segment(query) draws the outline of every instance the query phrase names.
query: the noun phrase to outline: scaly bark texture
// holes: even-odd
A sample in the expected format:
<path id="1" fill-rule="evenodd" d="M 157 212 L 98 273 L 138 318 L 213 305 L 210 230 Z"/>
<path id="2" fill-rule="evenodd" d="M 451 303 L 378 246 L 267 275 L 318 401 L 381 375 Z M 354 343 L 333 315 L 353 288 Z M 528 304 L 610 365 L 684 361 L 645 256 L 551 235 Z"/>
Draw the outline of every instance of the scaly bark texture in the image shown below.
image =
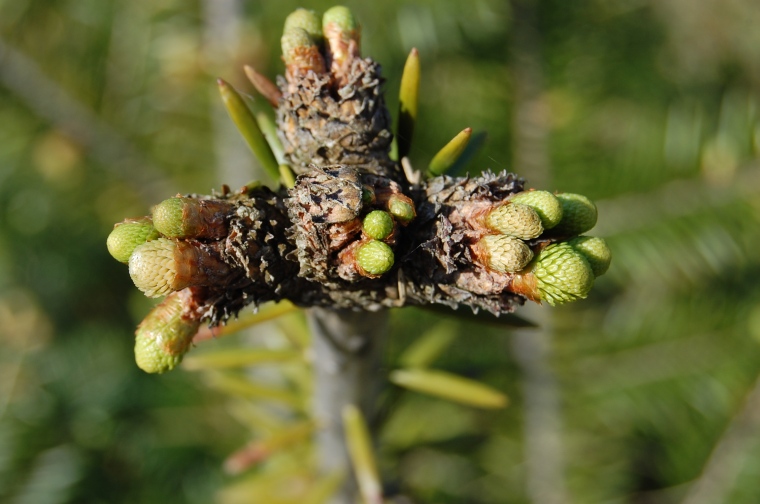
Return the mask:
<path id="1" fill-rule="evenodd" d="M 257 185 L 207 196 L 193 195 L 168 199 L 155 207 L 152 223 L 160 235 L 154 243 L 130 243 L 128 232 L 118 244 L 120 261 L 129 256 L 130 276 L 149 297 L 192 287 L 192 311 L 199 320 L 215 325 L 226 321 L 246 305 L 287 299 L 303 307 L 372 311 L 409 305 L 438 304 L 488 311 L 496 315 L 511 312 L 527 299 L 555 304 L 587 296 L 594 274 L 585 255 L 597 253 L 563 243 L 560 255 L 554 242 L 564 242 L 595 225 L 597 208 L 585 196 L 525 192 L 524 181 L 514 174 L 485 172 L 477 177 L 436 176 L 425 180 L 408 167 L 404 170 L 389 155 L 392 138 L 389 115 L 384 103 L 380 65 L 359 55 L 359 30 L 346 8 L 337 6 L 326 14 L 318 34 L 319 21 L 305 10 L 287 20 L 282 42 L 286 72 L 276 86 L 251 69 L 256 87 L 276 106 L 277 130 L 290 169 L 297 175 L 292 188 L 273 190 Z M 225 102 L 249 139 L 262 137 L 242 99 Z M 364 220 L 370 213 L 386 223 L 381 233 Z M 542 202 L 549 198 L 555 207 L 551 220 Z M 603 272 L 609 254 L 593 258 Z M 264 140 L 252 147 L 260 155 Z M 226 86 L 224 96 L 235 91 Z"/>
<path id="2" fill-rule="evenodd" d="M 417 187 L 408 189 L 417 211 L 417 217 L 406 227 L 397 224 L 391 239 L 396 261 L 391 270 L 374 279 L 358 272 L 354 251 L 369 240 L 362 231 L 362 217 L 386 204 L 391 194 L 403 194 L 401 185 L 389 178 L 367 174 L 347 166 L 321 168 L 314 166 L 310 171 L 298 177 L 296 186 L 288 192 L 275 193 L 266 188 L 245 189 L 239 193 L 204 197 L 189 195 L 193 198 L 222 199 L 233 204 L 223 217 L 229 233 L 220 240 L 191 239 L 196 246 L 211 249 L 228 267 L 223 279 L 217 276 L 214 284 L 205 286 L 194 299 L 204 307 L 203 317 L 213 323 L 224 321 L 248 304 L 287 299 L 301 306 L 325 306 L 347 309 L 376 310 L 386 307 L 439 303 L 453 307 L 464 305 L 498 314 L 512 311 L 525 301 L 523 297 L 507 290 L 514 275 L 491 270 L 478 260 L 476 242 L 490 231 L 480 222 L 486 210 L 524 187 L 522 181 L 511 174 L 486 174 L 473 178 L 437 177 Z M 374 191 L 375 201 L 362 201 L 362 189 L 368 187 Z"/>

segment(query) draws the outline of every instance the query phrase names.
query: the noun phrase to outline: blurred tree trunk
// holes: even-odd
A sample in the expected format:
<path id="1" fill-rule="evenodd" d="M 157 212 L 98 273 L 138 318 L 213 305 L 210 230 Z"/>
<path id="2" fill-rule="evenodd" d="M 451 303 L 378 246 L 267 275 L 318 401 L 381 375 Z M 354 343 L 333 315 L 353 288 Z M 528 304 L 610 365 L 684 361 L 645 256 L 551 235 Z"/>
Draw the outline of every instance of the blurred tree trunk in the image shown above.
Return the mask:
<path id="1" fill-rule="evenodd" d="M 553 341 L 551 312 L 530 303 L 521 312 L 537 323 L 540 328 L 514 331 L 513 350 L 522 375 L 522 388 L 524 399 L 524 423 L 526 474 L 526 493 L 533 504 L 563 504 L 568 502 L 564 479 L 564 465 L 561 435 L 561 416 L 557 381 L 549 362 Z M 537 28 L 537 9 L 534 0 L 512 0 L 513 21 L 512 40 L 512 71 L 514 78 L 515 106 L 513 120 L 514 166 L 527 178 L 530 187 L 550 187 L 550 165 L 547 140 L 548 136 L 547 126 L 548 112 L 543 96 L 545 83 L 542 68 L 540 33 Z"/>
<path id="2" fill-rule="evenodd" d="M 341 413 L 344 407 L 351 404 L 359 408 L 371 427 L 375 415 L 380 387 L 379 381 L 381 360 L 388 329 L 388 311 L 367 312 L 313 308 L 308 311 L 308 320 L 312 335 L 312 343 L 315 374 L 315 385 L 313 410 L 320 427 L 317 437 L 320 469 L 326 474 L 340 472 L 345 476 L 343 484 L 330 504 L 352 504 L 356 502 L 357 488 L 347 450 Z"/>

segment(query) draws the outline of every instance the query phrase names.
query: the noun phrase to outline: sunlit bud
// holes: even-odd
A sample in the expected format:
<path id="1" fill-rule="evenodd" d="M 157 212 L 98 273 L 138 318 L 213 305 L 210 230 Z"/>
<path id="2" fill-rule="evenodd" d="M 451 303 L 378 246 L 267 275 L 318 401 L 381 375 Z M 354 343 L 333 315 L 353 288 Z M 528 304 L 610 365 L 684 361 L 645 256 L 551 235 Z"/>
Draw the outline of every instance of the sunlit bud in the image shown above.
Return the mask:
<path id="1" fill-rule="evenodd" d="M 154 225 L 159 232 L 168 238 L 183 238 L 187 237 L 200 238 L 220 238 L 227 235 L 227 220 L 234 206 L 228 202 L 219 200 L 207 200 L 176 197 L 165 200 L 154 207 L 152 212 Z"/>
<path id="2" fill-rule="evenodd" d="M 486 217 L 486 225 L 490 228 L 506 235 L 510 235 L 524 240 L 528 240 L 538 237 L 543 231 L 541 219 L 536 211 L 529 206 L 518 203 L 507 203 L 492 210 Z"/>
<path id="3" fill-rule="evenodd" d="M 393 231 L 393 220 L 389 213 L 380 210 L 376 210 L 369 213 L 364 217 L 363 224 L 363 230 L 365 234 L 371 238 L 382 240 L 388 237 Z"/>
<path id="4" fill-rule="evenodd" d="M 567 241 L 571 246 L 585 257 L 591 267 L 595 277 L 603 275 L 609 268 L 611 261 L 611 252 L 604 239 L 598 237 L 580 236 Z"/>
<path id="5" fill-rule="evenodd" d="M 534 209 L 540 217 L 544 229 L 550 229 L 556 226 L 562 220 L 562 206 L 557 197 L 548 191 L 539 190 L 523 191 L 515 195 L 510 200 L 511 202 L 518 203 L 529 206 Z"/>
<path id="6" fill-rule="evenodd" d="M 229 267 L 213 254 L 206 249 L 194 243 L 184 242 L 177 242 L 164 238 L 160 238 L 141 245 L 135 249 L 129 260 L 129 273 L 136 287 L 149 297 L 157 297 L 192 286 L 209 285 L 220 281 L 229 274 Z"/>
<path id="7" fill-rule="evenodd" d="M 379 276 L 391 269 L 394 263 L 394 253 L 390 246 L 383 242 L 375 240 L 371 240 L 359 246 L 355 253 L 356 262 L 359 267 L 360 272 L 366 276 L 374 277 Z"/>
<path id="8" fill-rule="evenodd" d="M 416 212 L 411 199 L 404 195 L 398 194 L 393 194 L 388 200 L 388 208 L 393 217 L 403 225 L 405 225 L 412 221 L 416 216 Z"/>
<path id="9" fill-rule="evenodd" d="M 587 197 L 579 194 L 569 193 L 561 193 L 556 195 L 562 206 L 562 218 L 559 224 L 553 230 L 554 234 L 569 236 L 580 234 L 593 228 L 597 221 L 597 209 L 594 203 Z"/>
<path id="10" fill-rule="evenodd" d="M 283 30 L 284 34 L 293 28 L 301 28 L 308 34 L 315 43 L 320 44 L 323 38 L 322 27 L 322 23 L 316 11 L 303 8 L 299 8 L 286 17 Z"/>
<path id="11" fill-rule="evenodd" d="M 328 45 L 331 59 L 333 63 L 333 69 L 343 64 L 350 56 L 358 56 L 359 34 L 359 30 L 355 19 L 349 8 L 342 6 L 334 6 L 326 11 L 323 16 L 323 33 Z"/>
<path id="12" fill-rule="evenodd" d="M 123 263 L 128 263 L 129 258 L 136 247 L 148 241 L 158 238 L 160 235 L 153 225 L 152 220 L 148 217 L 138 219 L 128 219 L 121 223 L 116 224 L 113 231 L 109 235 L 107 239 L 107 247 L 110 254 L 117 260 Z"/>
<path id="13" fill-rule="evenodd" d="M 318 49 L 316 43 L 306 31 L 302 28 L 291 28 L 284 33 L 281 39 L 283 59 L 290 70 L 296 70 L 305 71 L 312 70 L 318 73 L 322 73 L 326 70 L 324 60 Z"/>
<path id="14" fill-rule="evenodd" d="M 477 243 L 485 253 L 485 261 L 490 269 L 503 273 L 514 272 L 521 270 L 532 260 L 533 254 L 530 248 L 522 241 L 512 236 L 502 235 L 486 235 Z"/>
<path id="15" fill-rule="evenodd" d="M 515 275 L 510 286 L 511 291 L 522 294 L 535 301 L 545 300 L 552 306 L 585 298 L 590 291 L 593 284 L 594 275 L 588 261 L 567 242 L 560 242 L 548 246 L 541 251 L 526 270 Z"/>
<path id="16" fill-rule="evenodd" d="M 184 293 L 177 292 L 170 295 L 150 312 L 137 328 L 135 344 L 135 357 L 138 367 L 149 373 L 161 373 L 172 370 L 180 361 L 189 348 L 193 337 L 197 331 L 200 324 L 199 320 L 189 313 L 185 313 L 184 306 Z"/>

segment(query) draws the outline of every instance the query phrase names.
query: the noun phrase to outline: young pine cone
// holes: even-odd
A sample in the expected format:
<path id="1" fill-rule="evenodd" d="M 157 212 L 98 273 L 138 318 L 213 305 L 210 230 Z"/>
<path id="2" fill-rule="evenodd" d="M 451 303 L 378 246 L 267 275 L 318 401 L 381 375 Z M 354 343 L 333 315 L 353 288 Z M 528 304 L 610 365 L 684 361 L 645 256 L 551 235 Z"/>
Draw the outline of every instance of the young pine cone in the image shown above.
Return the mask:
<path id="1" fill-rule="evenodd" d="M 287 299 L 298 305 L 368 310 L 410 305 L 443 304 L 455 308 L 463 305 L 497 314 L 510 312 L 529 299 L 554 305 L 587 297 L 595 277 L 607 271 L 611 257 L 603 239 L 580 236 L 596 223 L 596 206 L 582 195 L 524 189 L 524 181 L 514 174 L 485 172 L 477 177 L 432 176 L 423 181 L 409 166 L 404 171 L 389 155 L 392 138 L 377 62 L 359 56 L 359 29 L 347 8 L 330 8 L 321 22 L 314 12 L 300 9 L 287 19 L 282 42 L 286 72 L 277 87 L 250 67 L 245 70 L 258 90 L 276 107 L 277 131 L 288 166 L 278 167 L 287 186 L 274 191 L 259 185 L 207 196 L 189 195 L 170 198 L 153 207 L 152 216 L 117 225 L 108 240 L 109 250 L 116 259 L 128 263 L 134 283 L 149 296 L 168 295 L 139 328 L 136 348 L 140 365 L 149 372 L 162 372 L 175 366 L 190 343 L 190 335 L 202 320 L 213 325 L 222 323 L 246 306 Z M 252 114 L 230 85 L 219 84 L 227 108 L 254 152 L 278 172 L 274 154 L 266 147 L 278 141 L 271 135 L 265 140 L 260 130 L 273 131 L 275 126 Z M 404 156 L 414 129 L 419 64 L 413 50 L 402 81 L 399 153 Z M 466 128 L 434 156 L 429 173 L 441 173 L 461 155 L 472 131 Z"/>

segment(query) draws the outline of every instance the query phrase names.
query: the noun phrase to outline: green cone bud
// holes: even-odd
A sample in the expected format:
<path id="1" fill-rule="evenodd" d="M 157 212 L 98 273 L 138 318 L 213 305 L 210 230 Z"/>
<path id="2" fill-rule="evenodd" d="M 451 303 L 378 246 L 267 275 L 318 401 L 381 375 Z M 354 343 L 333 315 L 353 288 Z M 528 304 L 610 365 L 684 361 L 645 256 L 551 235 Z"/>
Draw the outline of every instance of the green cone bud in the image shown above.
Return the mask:
<path id="1" fill-rule="evenodd" d="M 555 195 L 562 206 L 562 218 L 559 224 L 552 230 L 556 234 L 567 236 L 577 235 L 593 228 L 597 220 L 597 209 L 594 203 L 587 197 L 579 194 L 569 193 L 562 193 Z"/>
<path id="2" fill-rule="evenodd" d="M 351 56 L 356 56 L 356 52 L 358 52 L 359 32 L 355 18 L 349 9 L 343 6 L 334 6 L 326 11 L 323 16 L 323 33 L 329 49 L 329 55 L 332 62 L 332 71 L 337 71 L 344 62 Z M 350 48 L 353 44 L 354 49 Z"/>
<path id="3" fill-rule="evenodd" d="M 416 216 L 416 212 L 411 200 L 407 197 L 399 194 L 395 194 L 388 199 L 388 207 L 389 211 L 401 224 L 405 225 L 412 221 Z"/>
<path id="4" fill-rule="evenodd" d="M 201 322 L 190 315 L 183 313 L 183 298 L 182 293 L 173 293 L 153 309 L 137 328 L 135 344 L 135 357 L 138 367 L 149 373 L 161 373 L 172 370 L 180 361 L 191 345 L 192 339 Z"/>
<path id="5" fill-rule="evenodd" d="M 322 30 L 322 23 L 316 11 L 303 8 L 299 8 L 286 17 L 283 32 L 285 33 L 294 28 L 299 28 L 304 30 L 314 42 L 320 43 L 323 37 Z"/>
<path id="6" fill-rule="evenodd" d="M 127 220 L 121 223 L 116 224 L 113 231 L 109 235 L 107 239 L 107 247 L 110 254 L 117 260 L 123 263 L 128 263 L 129 258 L 136 247 L 146 242 L 160 237 L 159 233 L 155 228 L 150 218 L 146 217 L 141 219 Z"/>
<path id="7" fill-rule="evenodd" d="M 171 198 L 161 202 L 153 208 L 152 212 L 154 224 L 163 235 L 169 237 L 185 237 L 187 230 L 183 218 L 183 214 L 185 206 L 186 198 Z"/>
<path id="8" fill-rule="evenodd" d="M 130 258 L 129 263 L 129 272 L 135 286 L 149 297 L 159 297 L 177 289 L 173 289 L 177 273 L 177 266 L 174 255 L 177 244 L 173 241 L 163 238 L 148 242 L 136 248 Z"/>
<path id="9" fill-rule="evenodd" d="M 544 229 L 550 229 L 556 226 L 562 220 L 562 206 L 557 197 L 547 191 L 536 190 L 522 192 L 515 195 L 509 200 L 512 202 L 527 205 L 534 209 L 540 217 Z"/>
<path id="10" fill-rule="evenodd" d="M 536 238 L 543 232 L 543 228 L 540 217 L 536 211 L 529 206 L 518 203 L 507 203 L 492 210 L 486 217 L 486 225 L 491 228 L 503 234 L 513 236 L 525 240 Z"/>
<path id="11" fill-rule="evenodd" d="M 552 306 L 585 298 L 590 291 L 593 284 L 594 274 L 587 260 L 567 242 L 560 242 L 548 246 L 539 253 L 531 272 L 535 277 L 540 300 L 545 300 Z"/>
<path id="12" fill-rule="evenodd" d="M 189 242 L 177 242 L 164 238 L 160 238 L 138 246 L 134 251 L 129 260 L 129 272 L 135 286 L 139 289 L 148 297 L 157 297 L 192 286 L 210 285 L 222 282 L 229 273 L 229 267 L 205 247 Z"/>
<path id="13" fill-rule="evenodd" d="M 366 235 L 377 240 L 382 240 L 388 237 L 393 231 L 393 220 L 389 213 L 379 210 L 375 210 L 366 215 L 363 222 L 363 229 Z"/>
<path id="14" fill-rule="evenodd" d="M 286 64 L 293 64 L 298 62 L 297 54 L 299 53 L 301 49 L 312 47 L 316 44 L 306 30 L 296 27 L 288 30 L 284 33 L 281 39 L 282 55 Z"/>
<path id="15" fill-rule="evenodd" d="M 484 249 L 487 255 L 487 264 L 490 269 L 503 273 L 514 272 L 521 270 L 532 260 L 533 254 L 530 248 L 522 241 L 512 236 L 502 235 L 486 235 L 479 241 L 479 245 Z"/>
<path id="16" fill-rule="evenodd" d="M 159 232 L 168 238 L 183 238 L 187 237 L 200 238 L 220 238 L 227 235 L 227 218 L 233 207 L 229 202 L 218 200 L 206 200 L 176 197 L 165 200 L 154 207 L 152 211 L 154 225 Z"/>
<path id="17" fill-rule="evenodd" d="M 351 32 L 356 30 L 357 26 L 355 18 L 349 8 L 340 5 L 329 8 L 323 15 L 323 29 L 325 33 L 331 30 L 338 30 L 342 32 Z"/>
<path id="18" fill-rule="evenodd" d="M 603 275 L 609 268 L 611 261 L 611 252 L 604 239 L 598 237 L 580 236 L 567 241 L 571 246 L 585 257 L 591 267 L 595 277 Z"/>
<path id="19" fill-rule="evenodd" d="M 356 261 L 361 270 L 369 276 L 378 276 L 390 270 L 394 263 L 394 253 L 390 246 L 383 242 L 375 240 L 372 240 L 359 247 L 355 254 Z"/>

